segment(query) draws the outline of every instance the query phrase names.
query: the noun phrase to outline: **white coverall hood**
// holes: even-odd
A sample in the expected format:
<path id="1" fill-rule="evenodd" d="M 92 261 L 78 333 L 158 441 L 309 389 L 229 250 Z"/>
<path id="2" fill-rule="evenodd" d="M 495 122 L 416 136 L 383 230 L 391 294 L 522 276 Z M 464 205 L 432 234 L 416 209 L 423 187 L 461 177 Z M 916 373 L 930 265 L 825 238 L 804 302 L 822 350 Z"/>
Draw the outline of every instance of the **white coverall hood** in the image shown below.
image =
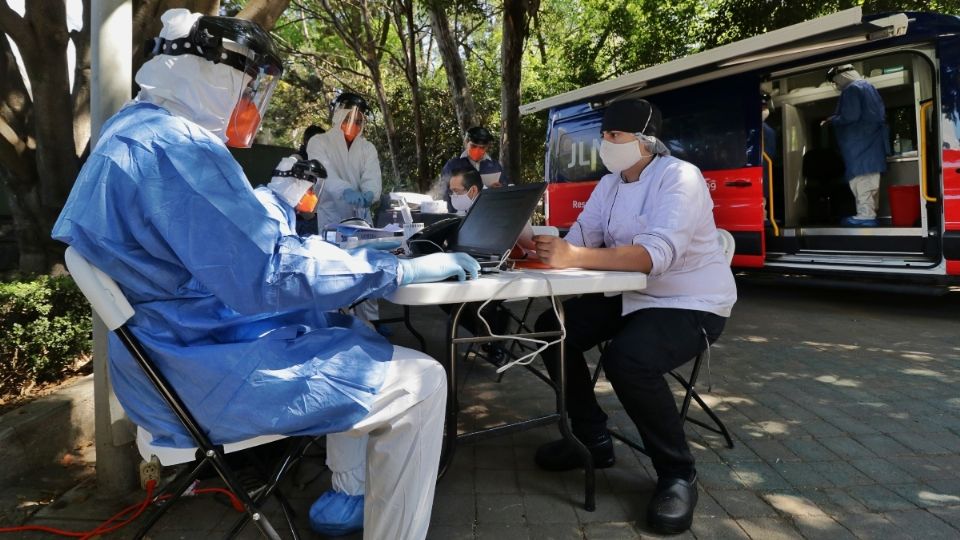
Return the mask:
<path id="1" fill-rule="evenodd" d="M 190 55 L 173 56 L 160 54 L 144 63 L 134 78 L 141 89 L 136 100 L 154 104 L 164 108 L 173 114 L 189 120 L 208 130 L 225 142 L 227 138 L 225 131 L 229 120 L 248 78 L 245 74 L 225 64 L 216 64 L 198 56 Z M 170 9 L 160 17 L 164 24 L 159 37 L 170 40 L 186 37 L 195 23 L 202 15 L 183 9 Z"/>
<path id="2" fill-rule="evenodd" d="M 290 206 L 295 208 L 299 203 L 309 188 L 313 186 L 313 182 L 293 177 L 283 177 L 273 176 L 267 187 L 272 190 L 278 197 Z M 275 169 L 278 171 L 290 171 L 297 162 L 296 156 L 290 156 L 282 159 Z"/>

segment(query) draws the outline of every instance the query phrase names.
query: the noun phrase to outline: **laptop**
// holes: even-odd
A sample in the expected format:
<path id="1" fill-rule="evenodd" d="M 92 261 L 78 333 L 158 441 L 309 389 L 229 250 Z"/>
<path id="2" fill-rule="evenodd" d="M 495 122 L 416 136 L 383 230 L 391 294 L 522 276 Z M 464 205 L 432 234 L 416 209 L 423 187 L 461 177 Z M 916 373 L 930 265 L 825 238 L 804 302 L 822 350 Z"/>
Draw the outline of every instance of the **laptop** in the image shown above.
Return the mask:
<path id="1" fill-rule="evenodd" d="M 505 257 L 514 246 L 533 213 L 546 188 L 546 183 L 536 183 L 496 188 L 482 189 L 448 245 L 447 252 L 463 252 L 472 256 L 480 262 L 482 271 L 494 271 L 498 269 Z"/>

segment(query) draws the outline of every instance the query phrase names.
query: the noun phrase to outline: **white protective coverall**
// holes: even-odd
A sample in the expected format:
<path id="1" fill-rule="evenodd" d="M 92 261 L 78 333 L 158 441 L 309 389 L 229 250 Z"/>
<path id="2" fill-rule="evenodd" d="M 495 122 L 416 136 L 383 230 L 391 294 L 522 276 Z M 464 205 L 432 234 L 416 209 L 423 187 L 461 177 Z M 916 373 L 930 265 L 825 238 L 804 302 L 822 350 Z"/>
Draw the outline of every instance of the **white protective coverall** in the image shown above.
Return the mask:
<path id="1" fill-rule="evenodd" d="M 314 135 L 306 144 L 307 159 L 316 159 L 324 165 L 328 174 L 316 211 L 320 230 L 327 225 L 340 223 L 344 219 L 359 217 L 369 220 L 369 216 L 356 216 L 357 210 L 342 199 L 343 192 L 348 189 L 353 189 L 361 193 L 368 192 L 373 193 L 373 200 L 378 200 L 382 191 L 382 175 L 376 148 L 361 134 L 356 137 L 349 148 L 340 126 L 349 110 L 341 109 L 334 113 L 331 128 L 324 133 Z"/>

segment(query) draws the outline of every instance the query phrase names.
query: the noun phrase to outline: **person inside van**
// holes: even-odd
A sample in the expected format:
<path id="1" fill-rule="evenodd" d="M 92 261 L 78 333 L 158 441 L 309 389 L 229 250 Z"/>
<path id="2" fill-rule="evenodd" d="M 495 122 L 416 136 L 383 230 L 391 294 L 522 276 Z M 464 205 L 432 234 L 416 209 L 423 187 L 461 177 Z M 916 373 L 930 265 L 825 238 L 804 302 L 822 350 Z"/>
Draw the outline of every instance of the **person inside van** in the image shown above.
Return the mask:
<path id="1" fill-rule="evenodd" d="M 538 257 L 552 267 L 643 272 L 647 275 L 647 289 L 611 296 L 588 294 L 565 301 L 567 408 L 575 435 L 587 446 L 598 469 L 614 466 L 614 449 L 605 414 L 598 403 L 583 352 L 607 341 L 601 357 L 603 368 L 627 414 L 635 424 L 659 478 L 647 511 L 647 524 L 660 534 L 680 533 L 690 528 L 697 499 L 697 474 L 676 403 L 664 375 L 694 358 L 720 335 L 736 300 L 736 284 L 725 258 L 714 221 L 712 199 L 699 168 L 671 156 L 662 141 L 660 111 L 644 99 L 627 99 L 609 104 L 602 118 L 600 156 L 610 173 L 601 178 L 566 237 L 534 236 Z M 583 466 L 575 447 L 563 439 L 540 446 L 534 458 L 539 468 L 560 472 Z M 536 321 L 536 332 L 556 330 L 560 327 L 553 310 L 547 310 Z M 542 354 L 552 378 L 558 381 L 559 349 L 555 345 Z"/>
<path id="2" fill-rule="evenodd" d="M 845 177 L 856 200 L 856 215 L 843 218 L 840 223 L 845 226 L 877 227 L 876 215 L 878 204 L 880 176 L 886 169 L 886 159 L 888 147 L 885 107 L 881 97 L 874 86 L 862 78 L 852 65 L 846 64 L 828 69 L 827 80 L 835 84 L 841 92 L 834 114 L 820 124 L 830 123 L 833 127 L 845 166 Z"/>
<path id="3" fill-rule="evenodd" d="M 763 201 L 764 221 L 769 222 L 768 198 L 770 193 L 770 176 L 771 174 L 770 165 L 767 160 L 768 157 L 771 162 L 777 159 L 777 135 L 775 130 L 771 127 L 767 121 L 773 108 L 772 99 L 768 93 L 764 92 L 761 95 L 762 143 L 761 148 L 766 157 L 761 157 L 762 171 Z"/>

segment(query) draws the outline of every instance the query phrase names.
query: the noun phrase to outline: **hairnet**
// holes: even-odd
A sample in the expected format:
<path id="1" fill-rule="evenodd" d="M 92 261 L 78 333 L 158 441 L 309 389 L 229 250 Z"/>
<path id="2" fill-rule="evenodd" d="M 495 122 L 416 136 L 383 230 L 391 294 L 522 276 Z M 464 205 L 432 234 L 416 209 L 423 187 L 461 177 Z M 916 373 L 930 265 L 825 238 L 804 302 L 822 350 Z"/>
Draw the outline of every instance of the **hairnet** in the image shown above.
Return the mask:
<path id="1" fill-rule="evenodd" d="M 610 103 L 605 110 L 601 126 L 601 131 L 617 131 L 635 134 L 643 144 L 648 152 L 658 155 L 670 155 L 669 150 L 658 137 L 661 130 L 661 114 L 658 108 L 646 100 L 640 99 L 626 99 Z"/>
<path id="2" fill-rule="evenodd" d="M 160 54 L 145 62 L 136 75 L 135 80 L 141 89 L 137 99 L 163 107 L 175 115 L 184 117 L 212 132 L 222 140 L 227 141 L 226 127 L 239 97 L 249 77 L 225 64 L 215 64 L 199 56 L 189 55 L 172 56 Z M 185 38 L 201 15 L 184 9 L 170 9 L 161 16 L 163 26 L 159 37 L 166 39 Z"/>

